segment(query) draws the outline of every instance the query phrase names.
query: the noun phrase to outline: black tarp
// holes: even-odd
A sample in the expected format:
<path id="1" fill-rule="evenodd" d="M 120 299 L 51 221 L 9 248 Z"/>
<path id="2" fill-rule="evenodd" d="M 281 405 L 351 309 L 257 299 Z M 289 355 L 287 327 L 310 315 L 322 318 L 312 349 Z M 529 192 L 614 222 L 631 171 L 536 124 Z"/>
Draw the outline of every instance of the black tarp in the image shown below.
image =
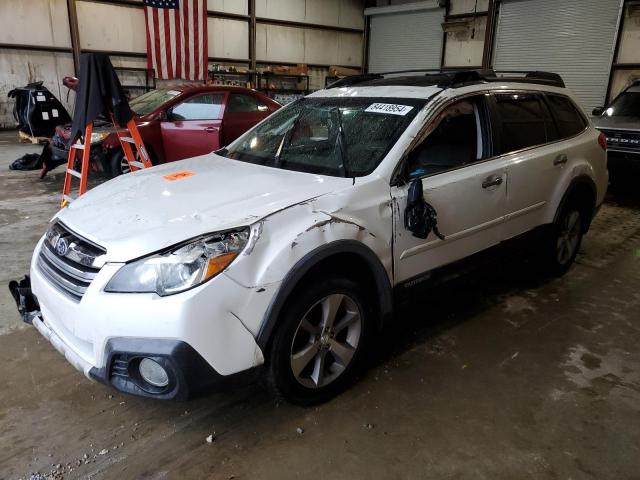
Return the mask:
<path id="1" fill-rule="evenodd" d="M 112 112 L 116 121 L 121 127 L 134 117 L 116 73 L 108 56 L 104 54 L 81 54 L 79 83 L 76 93 L 75 107 L 71 135 L 71 140 L 84 134 L 85 126 L 101 115 L 108 119 Z"/>
<path id="2" fill-rule="evenodd" d="M 68 123 L 71 119 L 68 113 L 64 107 L 60 102 L 47 88 L 43 86 L 43 82 L 35 82 L 22 87 L 11 90 L 8 94 L 8 98 L 14 98 L 15 102 L 13 112 L 15 120 L 18 122 L 18 129 L 27 134 L 34 137 L 48 137 L 52 136 L 57 125 Z"/>

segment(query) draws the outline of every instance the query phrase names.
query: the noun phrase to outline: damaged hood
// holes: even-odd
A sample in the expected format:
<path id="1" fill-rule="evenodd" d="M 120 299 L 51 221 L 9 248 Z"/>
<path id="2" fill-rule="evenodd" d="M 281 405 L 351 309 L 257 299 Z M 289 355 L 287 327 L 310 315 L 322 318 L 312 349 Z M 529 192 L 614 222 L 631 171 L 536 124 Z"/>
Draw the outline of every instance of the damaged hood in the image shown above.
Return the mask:
<path id="1" fill-rule="evenodd" d="M 57 218 L 76 233 L 107 249 L 106 261 L 126 261 L 146 255 L 199 235 L 249 225 L 279 210 L 351 185 L 352 179 L 330 177 L 255 165 L 209 154 L 124 175 L 92 189 L 58 214 Z"/>

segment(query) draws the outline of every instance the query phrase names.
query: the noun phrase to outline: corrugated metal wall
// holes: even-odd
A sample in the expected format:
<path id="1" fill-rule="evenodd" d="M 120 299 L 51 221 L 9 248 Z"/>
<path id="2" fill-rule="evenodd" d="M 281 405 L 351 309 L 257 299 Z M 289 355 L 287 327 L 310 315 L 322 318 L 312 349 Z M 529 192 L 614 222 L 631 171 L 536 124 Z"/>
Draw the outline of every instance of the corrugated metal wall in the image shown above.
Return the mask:
<path id="1" fill-rule="evenodd" d="M 402 10 L 402 7 L 385 7 L 369 9 L 364 13 L 371 15 L 370 26 L 369 59 L 369 67 L 368 71 L 374 73 L 378 72 L 416 68 L 426 69 L 433 68 L 440 68 L 443 39 L 443 33 L 441 25 L 444 20 L 444 9 L 437 6 L 437 2 L 423 2 L 424 6 L 410 10 Z"/>
<path id="2" fill-rule="evenodd" d="M 585 110 L 589 111 L 604 102 L 615 43 L 621 0 L 502 0 L 497 27 L 493 65 L 496 70 L 547 70 L 561 74 L 569 88 L 576 94 Z"/>

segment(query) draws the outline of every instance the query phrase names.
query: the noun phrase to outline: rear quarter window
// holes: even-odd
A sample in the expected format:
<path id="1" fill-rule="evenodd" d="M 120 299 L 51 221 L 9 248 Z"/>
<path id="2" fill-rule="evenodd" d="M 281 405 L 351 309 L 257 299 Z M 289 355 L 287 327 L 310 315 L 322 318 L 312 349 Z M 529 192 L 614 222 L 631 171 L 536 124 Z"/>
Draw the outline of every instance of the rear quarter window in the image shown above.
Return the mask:
<path id="1" fill-rule="evenodd" d="M 559 132 L 561 138 L 568 138 L 576 135 L 585 129 L 587 125 L 583 116 L 571 100 L 567 97 L 551 94 L 547 94 L 547 99 L 550 107 L 555 119 Z"/>

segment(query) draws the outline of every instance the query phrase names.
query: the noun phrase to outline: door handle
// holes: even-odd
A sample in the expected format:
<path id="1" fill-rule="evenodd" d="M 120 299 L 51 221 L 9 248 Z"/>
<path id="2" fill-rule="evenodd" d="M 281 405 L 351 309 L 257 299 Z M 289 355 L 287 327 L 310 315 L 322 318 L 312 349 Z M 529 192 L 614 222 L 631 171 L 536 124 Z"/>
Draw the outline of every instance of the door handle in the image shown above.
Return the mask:
<path id="1" fill-rule="evenodd" d="M 566 154 L 559 154 L 554 160 L 553 164 L 554 166 L 563 165 L 567 163 L 568 162 L 568 158 Z"/>
<path id="2" fill-rule="evenodd" d="M 482 188 L 486 189 L 494 186 L 498 186 L 502 184 L 503 182 L 503 177 L 499 175 L 494 175 L 487 177 L 482 183 Z"/>
<path id="3" fill-rule="evenodd" d="M 207 133 L 214 133 L 219 131 L 219 128 L 215 127 L 213 127 L 209 126 L 204 129 Z"/>

